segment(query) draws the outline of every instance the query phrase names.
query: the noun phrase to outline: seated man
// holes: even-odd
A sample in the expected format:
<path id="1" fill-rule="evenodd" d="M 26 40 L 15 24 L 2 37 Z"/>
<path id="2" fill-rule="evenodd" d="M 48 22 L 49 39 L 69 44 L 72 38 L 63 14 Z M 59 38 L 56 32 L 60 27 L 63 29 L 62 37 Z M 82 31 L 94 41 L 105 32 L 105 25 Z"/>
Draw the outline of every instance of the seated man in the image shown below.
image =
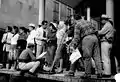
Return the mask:
<path id="1" fill-rule="evenodd" d="M 21 69 L 20 75 L 24 75 L 25 72 L 28 71 L 28 74 L 36 75 L 34 74 L 36 69 L 37 69 L 40 64 L 40 61 L 36 61 L 35 62 L 36 58 L 33 54 L 34 46 L 34 44 L 30 44 L 32 43 L 28 44 L 27 48 L 21 53 L 18 60 L 19 60 L 19 64 L 18 64 L 20 71 Z"/>

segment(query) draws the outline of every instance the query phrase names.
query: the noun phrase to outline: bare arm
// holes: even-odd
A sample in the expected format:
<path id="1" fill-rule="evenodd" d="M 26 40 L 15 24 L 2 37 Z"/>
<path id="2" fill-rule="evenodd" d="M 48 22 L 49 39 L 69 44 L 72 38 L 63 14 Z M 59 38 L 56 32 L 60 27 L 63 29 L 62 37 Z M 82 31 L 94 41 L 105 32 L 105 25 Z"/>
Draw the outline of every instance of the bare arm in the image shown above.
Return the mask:
<path id="1" fill-rule="evenodd" d="M 6 41 L 6 38 L 7 34 L 3 34 L 2 41 L 1 40 L 2 43 Z"/>
<path id="2" fill-rule="evenodd" d="M 37 32 L 36 36 L 35 37 L 36 40 L 46 40 L 48 39 L 43 37 L 43 32 L 41 31 L 44 31 L 39 29 Z"/>

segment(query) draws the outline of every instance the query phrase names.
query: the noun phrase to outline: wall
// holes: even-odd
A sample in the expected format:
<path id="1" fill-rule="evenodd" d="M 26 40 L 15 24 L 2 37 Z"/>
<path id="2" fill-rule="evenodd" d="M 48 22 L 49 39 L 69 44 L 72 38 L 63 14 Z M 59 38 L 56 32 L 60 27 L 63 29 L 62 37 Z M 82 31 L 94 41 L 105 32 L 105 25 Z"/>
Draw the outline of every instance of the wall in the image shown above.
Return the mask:
<path id="1" fill-rule="evenodd" d="M 45 20 L 52 21 L 53 21 L 53 13 L 54 5 L 53 1 L 56 1 L 54 0 L 46 0 L 46 2 L 45 6 L 46 4 L 45 9 Z"/>
<path id="2" fill-rule="evenodd" d="M 53 21 L 53 15 L 54 5 L 54 1 L 57 1 L 55 0 L 46 0 L 46 1 L 45 5 L 46 3 L 45 10 L 45 20 L 52 21 Z M 60 8 L 58 9 L 60 9 L 59 12 L 60 16 L 59 14 L 60 17 L 60 20 L 65 20 L 66 19 L 68 14 L 67 10 L 68 6 L 66 6 L 66 5 L 59 2 L 60 7 L 59 5 Z M 73 9 L 69 7 L 71 10 L 71 14 L 73 14 Z"/>
<path id="3" fill-rule="evenodd" d="M 67 6 L 63 4 L 61 4 L 61 6 L 60 10 L 61 8 L 60 12 L 61 10 L 60 15 L 60 20 L 65 20 L 67 16 Z"/>
<path id="4" fill-rule="evenodd" d="M 0 16 L 0 25 L 2 26 L 8 24 L 6 25 L 11 24 L 9 25 L 13 24 L 12 25 L 14 24 L 17 25 L 15 24 L 20 25 L 28 25 L 28 23 L 34 22 L 32 23 L 37 23 L 38 19 L 38 0 L 0 0 L 1 1 Z"/>
<path id="5" fill-rule="evenodd" d="M 39 0 L 0 0 L 0 27 L 2 27 L 2 28 L 6 26 L 7 25 L 23 25 L 25 26 L 29 24 L 27 23 L 33 23 L 37 24 L 38 22 L 39 8 L 38 10 L 39 6 Z M 53 16 L 54 2 L 52 2 L 56 0 L 47 0 L 46 0 L 45 11 L 45 20 L 52 21 L 53 21 Z M 66 19 L 67 15 L 67 6 L 63 4 L 61 4 L 61 6 L 60 10 L 61 8 L 60 12 L 61 10 L 60 14 L 61 18 L 60 16 L 60 20 L 62 20 Z"/>

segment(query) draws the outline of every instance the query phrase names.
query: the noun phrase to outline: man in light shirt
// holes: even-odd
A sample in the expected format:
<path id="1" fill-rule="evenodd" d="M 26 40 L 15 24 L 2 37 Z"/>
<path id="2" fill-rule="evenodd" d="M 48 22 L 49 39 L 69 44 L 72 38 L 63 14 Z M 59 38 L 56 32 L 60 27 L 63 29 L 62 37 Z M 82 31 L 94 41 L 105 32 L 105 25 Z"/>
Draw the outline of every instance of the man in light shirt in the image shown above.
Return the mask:
<path id="1" fill-rule="evenodd" d="M 35 44 L 35 41 L 34 40 L 36 35 L 35 26 L 35 25 L 31 23 L 30 25 L 29 23 L 29 30 L 30 32 L 27 39 L 27 44 L 31 43 L 34 44 Z"/>
<path id="2" fill-rule="evenodd" d="M 35 44 L 29 43 L 26 49 L 24 50 L 23 50 L 18 59 L 19 60 L 19 64 L 18 64 L 20 71 L 21 69 L 20 75 L 24 76 L 23 75 L 28 71 L 28 74 L 32 75 L 36 75 L 35 72 L 38 67 L 39 67 L 40 63 L 40 60 L 39 62 L 35 56 L 34 57 L 33 51 L 35 46 L 33 45 Z"/>
<path id="3" fill-rule="evenodd" d="M 113 27 L 112 23 L 110 23 L 110 18 L 106 15 L 102 15 L 101 19 L 102 17 L 102 21 L 103 27 L 99 32 L 98 30 L 98 36 L 99 34 L 102 38 L 101 39 L 101 53 L 103 65 L 104 70 L 103 71 L 103 76 L 110 76 L 111 74 L 111 65 L 110 58 L 110 54 L 112 47 L 113 40 L 114 36 L 115 30 Z"/>
<path id="4" fill-rule="evenodd" d="M 37 50 L 36 48 L 36 57 L 38 57 L 44 50 L 45 52 L 45 46 L 47 39 L 46 35 L 47 37 L 47 28 L 46 30 L 48 22 L 46 21 L 42 21 L 42 26 L 36 29 L 36 34 L 35 38 L 36 46 Z"/>
<path id="5" fill-rule="evenodd" d="M 8 26 L 6 29 L 6 33 L 3 34 L 3 37 L 1 42 L 4 44 L 3 47 L 3 61 L 2 59 L 3 64 L 3 68 L 6 68 L 6 65 L 8 66 L 8 64 L 6 64 L 8 62 L 8 56 L 10 49 L 11 43 L 11 39 L 13 36 L 12 31 L 12 27 Z"/>

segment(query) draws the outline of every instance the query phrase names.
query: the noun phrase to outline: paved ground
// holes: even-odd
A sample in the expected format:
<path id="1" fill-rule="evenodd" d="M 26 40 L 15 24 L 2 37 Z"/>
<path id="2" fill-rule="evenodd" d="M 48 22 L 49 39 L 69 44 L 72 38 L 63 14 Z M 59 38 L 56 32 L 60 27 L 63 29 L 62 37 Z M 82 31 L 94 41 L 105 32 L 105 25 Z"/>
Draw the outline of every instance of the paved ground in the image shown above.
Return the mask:
<path id="1" fill-rule="evenodd" d="M 40 74 L 39 72 L 38 77 L 39 78 L 44 78 L 51 79 L 55 77 L 56 78 L 65 78 L 65 74 L 69 73 L 67 72 L 69 71 L 64 71 L 63 73 L 59 74 L 51 74 L 53 75 L 45 74 Z M 10 74 L 15 75 L 19 75 L 20 71 L 9 70 L 5 69 L 0 69 L 0 73 Z M 85 73 L 83 72 L 77 72 L 76 70 L 75 76 L 71 78 L 80 78 L 80 76 L 81 76 Z M 114 79 L 114 77 L 112 76 L 108 78 L 100 78 L 103 79 Z M 92 78 L 96 78 L 96 75 L 92 75 Z M 68 76 L 68 78 L 69 78 L 69 77 Z"/>

